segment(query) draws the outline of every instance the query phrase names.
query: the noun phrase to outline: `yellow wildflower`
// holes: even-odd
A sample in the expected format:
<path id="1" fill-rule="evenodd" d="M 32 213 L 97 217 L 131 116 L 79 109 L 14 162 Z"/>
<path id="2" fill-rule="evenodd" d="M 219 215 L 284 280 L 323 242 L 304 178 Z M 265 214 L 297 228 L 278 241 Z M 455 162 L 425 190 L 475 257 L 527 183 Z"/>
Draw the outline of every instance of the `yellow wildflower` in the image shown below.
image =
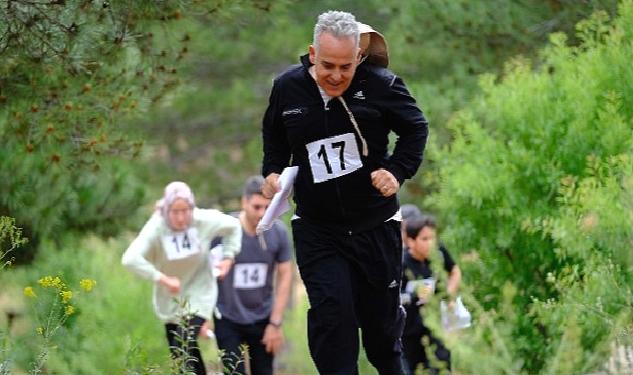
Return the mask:
<path id="1" fill-rule="evenodd" d="M 62 302 L 66 304 L 67 303 L 71 300 L 73 296 L 73 292 L 71 291 L 63 291 L 59 293 L 62 298 Z"/>
<path id="2" fill-rule="evenodd" d="M 53 280 L 53 286 L 59 289 L 61 289 L 66 286 L 65 285 L 61 280 L 60 277 L 55 277 Z"/>
<path id="3" fill-rule="evenodd" d="M 38 283 L 44 288 L 52 286 L 52 282 L 53 278 L 51 276 L 47 276 L 40 279 L 39 279 Z"/>
<path id="4" fill-rule="evenodd" d="M 36 331 L 39 335 L 43 335 L 44 333 L 44 328 L 42 327 L 38 327 L 36 330 Z"/>
<path id="5" fill-rule="evenodd" d="M 91 292 L 91 291 L 94 287 L 96 285 L 96 281 L 91 279 L 82 279 L 79 284 L 82 289 L 87 292 Z"/>
<path id="6" fill-rule="evenodd" d="M 69 316 L 73 314 L 75 312 L 75 308 L 71 305 L 67 305 L 65 309 L 65 315 Z"/>
<path id="7" fill-rule="evenodd" d="M 37 282 L 41 285 L 41 286 L 46 288 L 49 287 L 54 287 L 58 289 L 62 289 L 65 285 L 60 278 L 60 277 L 57 276 L 53 278 L 52 276 L 46 276 L 42 278 Z"/>
<path id="8" fill-rule="evenodd" d="M 25 287 L 23 292 L 26 297 L 32 298 L 36 298 L 37 296 L 32 287 L 30 286 L 26 286 L 28 287 Z"/>

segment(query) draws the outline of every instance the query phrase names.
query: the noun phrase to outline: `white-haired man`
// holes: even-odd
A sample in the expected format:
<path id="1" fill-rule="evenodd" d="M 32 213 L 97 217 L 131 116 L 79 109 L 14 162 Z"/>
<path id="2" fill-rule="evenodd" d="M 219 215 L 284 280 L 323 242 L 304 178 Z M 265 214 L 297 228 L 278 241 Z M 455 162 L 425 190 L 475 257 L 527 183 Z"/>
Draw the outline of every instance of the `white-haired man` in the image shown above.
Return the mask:
<path id="1" fill-rule="evenodd" d="M 275 79 L 263 124 L 264 155 L 262 173 L 267 179 L 262 193 L 269 197 L 279 190 L 278 174 L 291 163 L 299 168 L 295 183 L 296 216 L 292 221 L 297 263 L 309 296 L 308 333 L 310 352 L 320 374 L 356 374 L 360 328 L 367 357 L 380 374 L 403 374 L 400 337 L 404 323 L 404 312 L 399 303 L 402 250 L 399 204 L 397 194 L 404 180 L 413 176 L 420 165 L 427 137 L 427 122 L 400 78 L 379 64 L 360 64 L 359 26 L 352 13 L 329 11 L 320 15 L 315 26 L 313 43 L 299 65 L 290 68 Z M 398 136 L 393 153 L 389 154 L 389 134 L 392 130 Z"/>

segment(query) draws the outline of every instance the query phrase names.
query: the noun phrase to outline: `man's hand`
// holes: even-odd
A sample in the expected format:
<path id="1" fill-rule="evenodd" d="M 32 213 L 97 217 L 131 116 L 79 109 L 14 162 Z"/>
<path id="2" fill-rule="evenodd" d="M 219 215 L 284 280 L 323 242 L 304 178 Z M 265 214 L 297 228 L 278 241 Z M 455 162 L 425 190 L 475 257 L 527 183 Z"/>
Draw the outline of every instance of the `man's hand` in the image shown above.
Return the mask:
<path id="1" fill-rule="evenodd" d="M 284 342 L 284 338 L 283 333 L 281 327 L 276 327 L 269 323 L 265 329 L 264 335 L 261 341 L 265 346 L 266 351 L 275 355 L 280 351 L 282 347 Z"/>
<path id="2" fill-rule="evenodd" d="M 273 195 L 281 189 L 278 180 L 280 175 L 276 173 L 270 173 L 265 179 L 264 184 L 262 188 L 262 194 L 265 198 L 270 199 L 274 196 Z"/>
<path id="3" fill-rule="evenodd" d="M 166 287 L 171 294 L 176 295 L 180 292 L 181 284 L 179 278 L 170 276 L 162 275 L 159 280 L 159 283 Z"/>
<path id="4" fill-rule="evenodd" d="M 395 194 L 399 191 L 400 185 L 398 181 L 390 172 L 386 170 L 381 168 L 381 169 L 376 170 L 371 173 L 372 185 L 385 197 L 389 197 Z"/>
<path id="5" fill-rule="evenodd" d="M 223 279 L 228 273 L 234 262 L 234 258 L 226 258 L 221 261 L 218 264 L 216 268 L 220 271 L 217 277 L 219 280 L 223 280 Z"/>

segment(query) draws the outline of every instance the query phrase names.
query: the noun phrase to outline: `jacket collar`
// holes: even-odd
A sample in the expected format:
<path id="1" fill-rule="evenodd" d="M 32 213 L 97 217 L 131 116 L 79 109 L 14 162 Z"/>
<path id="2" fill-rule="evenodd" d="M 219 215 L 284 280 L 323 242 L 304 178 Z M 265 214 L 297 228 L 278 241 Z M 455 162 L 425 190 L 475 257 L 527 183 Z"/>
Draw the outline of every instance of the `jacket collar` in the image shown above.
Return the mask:
<path id="1" fill-rule="evenodd" d="M 310 61 L 309 58 L 309 54 L 305 54 L 305 55 L 300 56 L 300 61 L 303 67 L 307 70 L 313 65 Z"/>

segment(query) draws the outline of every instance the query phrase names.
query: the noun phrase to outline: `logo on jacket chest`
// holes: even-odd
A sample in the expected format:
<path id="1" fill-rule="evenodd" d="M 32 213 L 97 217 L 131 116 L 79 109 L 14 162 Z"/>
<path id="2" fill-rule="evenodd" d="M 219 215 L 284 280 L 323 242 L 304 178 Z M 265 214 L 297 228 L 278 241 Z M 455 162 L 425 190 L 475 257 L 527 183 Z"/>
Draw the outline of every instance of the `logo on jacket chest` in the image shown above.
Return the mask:
<path id="1" fill-rule="evenodd" d="M 361 100 L 365 100 L 366 98 L 362 90 L 359 90 L 353 94 L 353 98 L 356 99 Z"/>
<path id="2" fill-rule="evenodd" d="M 303 109 L 301 108 L 291 108 L 293 109 L 284 110 L 282 113 L 282 117 L 284 117 L 294 115 L 298 115 L 303 113 Z"/>

